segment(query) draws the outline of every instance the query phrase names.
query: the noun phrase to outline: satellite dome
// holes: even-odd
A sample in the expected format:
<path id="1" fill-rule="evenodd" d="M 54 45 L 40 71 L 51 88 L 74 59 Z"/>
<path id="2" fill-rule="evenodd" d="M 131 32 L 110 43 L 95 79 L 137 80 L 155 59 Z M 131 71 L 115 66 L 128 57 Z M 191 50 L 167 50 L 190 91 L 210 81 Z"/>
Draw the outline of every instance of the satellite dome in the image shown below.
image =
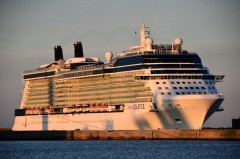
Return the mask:
<path id="1" fill-rule="evenodd" d="M 108 63 L 109 63 L 113 56 L 113 53 L 109 51 L 105 53 L 105 57 Z"/>
<path id="2" fill-rule="evenodd" d="M 153 40 L 150 38 L 146 38 L 145 41 L 145 43 L 147 50 L 152 50 Z"/>
<path id="3" fill-rule="evenodd" d="M 181 38 L 177 38 L 174 40 L 174 44 L 177 45 L 182 45 L 183 41 Z"/>
<path id="4" fill-rule="evenodd" d="M 153 43 L 153 39 L 151 38 L 146 38 L 145 43 L 147 46 L 154 44 Z"/>

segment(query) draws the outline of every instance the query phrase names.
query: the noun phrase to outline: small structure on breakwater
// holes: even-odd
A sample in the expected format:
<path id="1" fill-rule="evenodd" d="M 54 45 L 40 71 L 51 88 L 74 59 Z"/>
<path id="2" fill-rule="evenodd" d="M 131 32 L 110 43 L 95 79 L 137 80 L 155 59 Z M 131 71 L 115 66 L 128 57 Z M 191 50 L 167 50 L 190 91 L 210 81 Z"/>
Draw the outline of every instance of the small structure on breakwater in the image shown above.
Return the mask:
<path id="1" fill-rule="evenodd" d="M 232 119 L 232 129 L 240 129 L 240 118 L 238 119 Z"/>

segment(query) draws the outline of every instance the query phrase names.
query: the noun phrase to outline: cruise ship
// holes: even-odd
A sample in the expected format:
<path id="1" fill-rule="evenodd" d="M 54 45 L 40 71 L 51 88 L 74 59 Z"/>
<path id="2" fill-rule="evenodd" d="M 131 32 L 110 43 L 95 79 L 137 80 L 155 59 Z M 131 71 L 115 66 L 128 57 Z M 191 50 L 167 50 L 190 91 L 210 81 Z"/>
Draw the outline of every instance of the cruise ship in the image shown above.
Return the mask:
<path id="1" fill-rule="evenodd" d="M 196 54 L 182 49 L 183 39 L 177 38 L 168 44 L 154 44 L 153 40 L 150 36 L 150 29 L 142 23 L 139 34 L 139 44 L 119 53 L 114 58 L 112 52 L 108 51 L 105 55 L 106 59 L 106 63 L 102 62 L 99 57 L 85 57 L 83 51 L 82 43 L 78 41 L 74 45 L 74 57 L 66 60 L 63 57 L 62 46 L 54 46 L 54 55 L 55 59 L 52 63 L 41 65 L 37 69 L 23 72 L 23 79 L 25 86 L 22 93 L 22 97 L 20 108 L 15 110 L 15 121 L 12 129 L 16 131 L 41 130 L 147 130 L 170 129 L 201 129 L 205 121 L 214 113 L 218 111 L 223 111 L 221 104 L 224 99 L 223 95 L 217 90 L 215 83 L 223 81 L 224 75 L 217 75 L 211 74 L 208 68 L 202 65 L 200 57 Z"/>

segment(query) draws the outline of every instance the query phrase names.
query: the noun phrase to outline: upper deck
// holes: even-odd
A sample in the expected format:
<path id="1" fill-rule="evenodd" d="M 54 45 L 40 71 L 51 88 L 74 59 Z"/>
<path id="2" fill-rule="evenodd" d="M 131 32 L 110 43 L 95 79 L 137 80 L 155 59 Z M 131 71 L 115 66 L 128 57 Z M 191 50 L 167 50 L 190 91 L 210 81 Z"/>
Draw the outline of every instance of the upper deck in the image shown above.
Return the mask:
<path id="1" fill-rule="evenodd" d="M 23 75 L 23 79 L 33 79 L 40 78 L 53 77 L 57 79 L 66 78 L 70 78 L 80 76 L 84 76 L 101 74 L 112 73 L 145 69 L 153 69 L 153 74 L 209 74 L 209 70 L 205 67 L 203 67 L 202 62 L 199 56 L 195 53 L 190 53 L 186 50 L 182 50 L 182 44 L 183 42 L 181 38 L 177 38 L 170 44 L 154 44 L 152 39 L 150 37 L 150 33 L 149 29 L 143 23 L 140 32 L 140 45 L 133 46 L 129 49 L 118 54 L 116 57 L 112 58 L 113 54 L 111 52 L 107 52 L 106 55 L 107 63 L 104 64 L 99 58 L 87 58 L 83 57 L 83 52 L 77 54 L 75 48 L 75 53 L 76 57 L 66 60 L 63 59 L 62 51 L 60 46 L 55 47 L 56 53 L 60 52 L 60 55 L 54 58 L 58 60 L 50 64 L 43 65 L 37 69 L 28 71 L 24 71 Z M 78 42 L 73 45 L 78 48 L 77 50 L 82 50 L 81 42 Z"/>

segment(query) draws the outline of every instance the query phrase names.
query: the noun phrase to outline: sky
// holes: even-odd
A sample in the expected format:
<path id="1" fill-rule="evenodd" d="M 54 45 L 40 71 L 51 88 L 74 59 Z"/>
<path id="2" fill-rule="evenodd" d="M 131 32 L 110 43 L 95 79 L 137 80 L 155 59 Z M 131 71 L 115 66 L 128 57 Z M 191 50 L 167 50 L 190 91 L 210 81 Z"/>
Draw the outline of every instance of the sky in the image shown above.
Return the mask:
<path id="1" fill-rule="evenodd" d="M 201 58 L 204 66 L 207 66 L 212 74 L 221 74 L 226 75 L 224 82 L 217 83 L 218 90 L 224 94 L 225 99 L 222 104 L 224 111 L 213 114 L 204 125 L 204 127 L 231 127 L 231 120 L 234 118 L 240 118 L 240 107 L 239 103 L 240 93 L 240 86 L 239 82 L 240 76 L 240 17 L 240 0 L 234 0 L 164 0 L 67 0 L 8 0 L 6 1 L 0 0 L 0 128 L 12 127 L 14 122 L 14 109 L 19 108 L 24 87 L 22 79 L 22 71 L 34 69 L 43 64 L 54 62 L 54 56 L 53 47 L 56 45 L 61 45 L 63 49 L 64 58 L 67 59 L 74 56 L 73 42 L 82 41 L 84 53 L 86 57 L 100 57 L 102 61 L 106 61 L 104 56 L 106 51 L 112 51 L 115 57 L 120 52 L 136 44 L 137 40 L 134 35 L 135 31 L 139 29 L 142 21 L 151 29 L 151 36 L 155 43 L 171 43 L 175 38 L 180 37 L 183 39 L 183 49 L 193 52 L 197 52 Z"/>

